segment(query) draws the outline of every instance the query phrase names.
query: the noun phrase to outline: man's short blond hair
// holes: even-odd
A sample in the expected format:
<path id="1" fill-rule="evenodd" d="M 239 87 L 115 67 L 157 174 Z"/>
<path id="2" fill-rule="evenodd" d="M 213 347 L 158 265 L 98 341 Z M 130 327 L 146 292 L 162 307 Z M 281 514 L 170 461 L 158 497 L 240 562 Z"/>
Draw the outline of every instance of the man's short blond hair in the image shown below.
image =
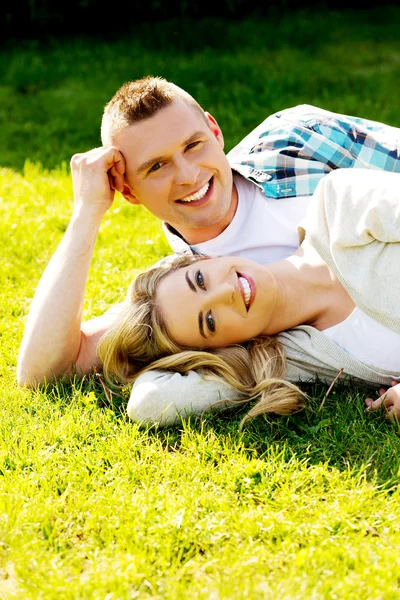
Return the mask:
<path id="1" fill-rule="evenodd" d="M 132 124 L 151 117 L 160 110 L 172 104 L 175 100 L 179 99 L 199 111 L 208 124 L 204 111 L 194 98 L 183 89 L 161 77 L 147 76 L 137 80 L 124 83 L 106 105 L 104 110 L 101 127 L 102 146 L 109 146 L 114 144 L 115 138 L 119 132 Z"/>

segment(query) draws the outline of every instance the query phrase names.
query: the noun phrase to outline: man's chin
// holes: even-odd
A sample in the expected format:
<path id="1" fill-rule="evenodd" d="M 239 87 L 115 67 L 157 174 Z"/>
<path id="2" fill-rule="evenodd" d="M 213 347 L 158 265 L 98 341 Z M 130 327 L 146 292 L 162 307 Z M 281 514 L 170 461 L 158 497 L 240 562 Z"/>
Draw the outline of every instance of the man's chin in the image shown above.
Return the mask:
<path id="1" fill-rule="evenodd" d="M 230 222 L 226 217 L 228 211 L 216 213 L 215 210 L 212 214 L 202 215 L 196 215 L 197 219 L 193 218 L 184 223 L 172 225 L 180 234 L 184 238 L 188 244 L 193 245 L 205 242 L 215 238 L 226 229 Z"/>

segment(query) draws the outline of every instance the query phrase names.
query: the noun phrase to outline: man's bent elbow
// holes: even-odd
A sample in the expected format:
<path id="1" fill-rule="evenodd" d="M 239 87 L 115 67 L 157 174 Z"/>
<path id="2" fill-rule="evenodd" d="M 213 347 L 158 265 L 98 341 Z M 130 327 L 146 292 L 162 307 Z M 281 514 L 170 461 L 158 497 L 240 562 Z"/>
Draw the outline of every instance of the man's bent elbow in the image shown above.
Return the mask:
<path id="1" fill-rule="evenodd" d="M 34 389 L 40 385 L 40 384 L 36 379 L 31 377 L 26 373 L 24 371 L 20 370 L 17 369 L 17 375 L 16 380 L 19 387 L 24 388 Z"/>
<path id="2" fill-rule="evenodd" d="M 16 376 L 16 380 L 19 387 L 23 388 L 34 389 L 38 387 L 45 382 L 45 376 L 41 376 L 37 373 L 35 373 L 27 368 L 21 361 L 18 361 Z"/>
<path id="3" fill-rule="evenodd" d="M 19 357 L 17 365 L 16 376 L 17 385 L 22 388 L 35 389 L 51 381 L 64 374 L 64 370 L 59 368 L 54 368 L 54 364 L 51 370 L 48 368 L 44 368 L 40 365 L 30 363 L 25 357 Z"/>
<path id="4" fill-rule="evenodd" d="M 60 378 L 67 376 L 72 376 L 80 378 L 93 372 L 93 371 L 101 368 L 101 363 L 96 353 L 97 336 L 88 337 L 81 331 L 78 348 L 72 347 L 68 347 L 67 352 L 60 353 L 57 349 L 51 354 L 46 352 L 39 355 L 31 350 L 27 351 L 22 344 L 18 358 L 16 378 L 18 386 L 33 389 L 45 384 L 56 381 Z"/>

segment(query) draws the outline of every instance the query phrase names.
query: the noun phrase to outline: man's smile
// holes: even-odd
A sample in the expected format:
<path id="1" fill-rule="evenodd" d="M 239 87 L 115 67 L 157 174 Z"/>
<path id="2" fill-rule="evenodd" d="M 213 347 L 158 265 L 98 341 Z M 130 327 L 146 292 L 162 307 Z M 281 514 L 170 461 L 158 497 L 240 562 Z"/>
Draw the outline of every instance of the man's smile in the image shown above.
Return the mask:
<path id="1" fill-rule="evenodd" d="M 207 202 L 211 195 L 213 187 L 214 177 L 212 177 L 205 185 L 195 192 L 180 199 L 175 202 L 187 204 L 191 206 L 199 206 Z"/>

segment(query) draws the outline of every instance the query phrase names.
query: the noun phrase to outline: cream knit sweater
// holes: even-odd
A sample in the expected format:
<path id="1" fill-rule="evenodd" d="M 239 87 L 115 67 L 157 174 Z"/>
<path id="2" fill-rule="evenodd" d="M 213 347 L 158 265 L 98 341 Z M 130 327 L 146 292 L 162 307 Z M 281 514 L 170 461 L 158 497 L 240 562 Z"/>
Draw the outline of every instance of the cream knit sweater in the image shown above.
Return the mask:
<path id="1" fill-rule="evenodd" d="M 308 214 L 299 227 L 299 238 L 301 243 L 305 237 L 332 270 L 358 307 L 378 322 L 400 334 L 400 174 L 360 169 L 341 169 L 331 173 L 320 182 L 312 200 Z M 288 362 L 287 378 L 293 380 L 305 380 L 317 375 L 324 380 L 332 380 L 340 369 L 344 367 L 344 375 L 357 378 L 370 383 L 389 384 L 392 378 L 398 378 L 399 374 L 383 370 L 370 363 L 361 362 L 345 352 L 320 331 L 308 326 L 300 326 L 282 333 L 279 337 L 287 352 Z"/>
<path id="2" fill-rule="evenodd" d="M 320 181 L 312 199 L 307 215 L 298 228 L 300 243 L 306 238 L 332 270 L 358 307 L 380 323 L 400 334 L 400 174 L 355 168 L 334 170 Z M 185 377 L 178 374 L 153 371 L 142 376 L 138 385 L 134 385 L 127 413 L 136 421 L 157 421 L 164 425 L 175 423 L 184 413 L 199 414 L 218 399 L 238 397 L 228 386 L 201 378 L 199 373 L 191 372 Z M 310 326 L 302 325 L 282 333 L 278 336 L 287 354 L 287 379 L 296 382 L 317 379 L 331 383 L 340 369 L 345 369 L 342 378 L 350 378 L 373 384 L 390 385 L 392 379 L 400 379 L 400 373 L 387 372 L 375 365 L 361 362 L 343 350 L 322 332 Z"/>

